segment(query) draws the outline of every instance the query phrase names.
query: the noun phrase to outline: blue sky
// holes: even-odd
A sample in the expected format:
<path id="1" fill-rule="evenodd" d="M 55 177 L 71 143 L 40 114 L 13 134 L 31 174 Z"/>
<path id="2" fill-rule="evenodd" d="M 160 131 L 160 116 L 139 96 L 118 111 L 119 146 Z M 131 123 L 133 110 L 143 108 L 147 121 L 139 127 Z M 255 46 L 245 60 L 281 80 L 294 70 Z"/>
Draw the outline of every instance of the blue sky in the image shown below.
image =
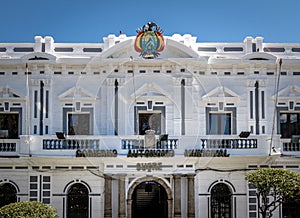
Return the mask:
<path id="1" fill-rule="evenodd" d="M 136 29 L 151 21 L 156 22 L 164 31 L 164 35 L 183 34 L 188 33 L 197 37 L 197 42 L 242 42 L 246 36 L 264 36 L 264 42 L 279 42 L 300 43 L 300 0 L 252 0 L 248 1 L 242 0 L 174 0 L 94 0 L 0 0 L 1 11 L 0 16 L 0 43 L 11 42 L 33 42 L 36 35 L 54 37 L 55 42 L 103 42 L 103 38 L 109 34 L 119 34 L 120 30 L 128 36 L 136 35 Z"/>

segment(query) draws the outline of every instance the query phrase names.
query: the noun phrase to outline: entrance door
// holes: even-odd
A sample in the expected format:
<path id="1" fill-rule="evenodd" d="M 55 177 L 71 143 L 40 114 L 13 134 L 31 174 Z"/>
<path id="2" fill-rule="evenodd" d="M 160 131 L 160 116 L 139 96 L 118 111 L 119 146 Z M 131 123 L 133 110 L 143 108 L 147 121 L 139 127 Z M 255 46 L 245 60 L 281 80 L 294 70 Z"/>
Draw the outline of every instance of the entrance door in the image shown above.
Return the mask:
<path id="1" fill-rule="evenodd" d="M 77 183 L 73 185 L 72 185 L 68 191 L 67 198 L 67 218 L 88 218 L 89 200 L 89 194 L 88 190 L 84 185 Z"/>
<path id="2" fill-rule="evenodd" d="M 135 189 L 133 193 L 132 200 L 133 198 L 132 209 L 132 218 L 167 218 L 168 216 L 168 210 L 167 195 L 165 190 L 161 185 L 156 182 L 152 181 L 148 182 L 143 182 L 138 185 Z"/>

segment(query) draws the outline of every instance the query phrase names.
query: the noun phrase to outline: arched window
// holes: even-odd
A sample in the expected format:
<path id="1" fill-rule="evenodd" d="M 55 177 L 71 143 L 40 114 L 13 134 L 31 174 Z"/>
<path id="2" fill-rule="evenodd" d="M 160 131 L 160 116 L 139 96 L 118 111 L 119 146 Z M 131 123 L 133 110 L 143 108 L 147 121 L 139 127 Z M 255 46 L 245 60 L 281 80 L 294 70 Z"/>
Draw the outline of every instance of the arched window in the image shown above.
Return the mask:
<path id="1" fill-rule="evenodd" d="M 211 217 L 214 218 L 231 218 L 232 210 L 232 194 L 229 188 L 226 184 L 222 183 L 218 183 L 212 188 L 211 193 Z"/>
<path id="2" fill-rule="evenodd" d="M 1 184 L 0 185 L 0 209 L 3 206 L 7 205 L 11 203 L 17 202 L 17 191 L 15 187 L 12 184 L 8 183 L 3 183 Z"/>
<path id="3" fill-rule="evenodd" d="M 89 193 L 87 187 L 82 184 L 78 183 L 76 183 L 69 188 L 67 195 L 67 217 L 70 218 L 77 217 L 84 218 L 88 218 L 89 200 Z"/>

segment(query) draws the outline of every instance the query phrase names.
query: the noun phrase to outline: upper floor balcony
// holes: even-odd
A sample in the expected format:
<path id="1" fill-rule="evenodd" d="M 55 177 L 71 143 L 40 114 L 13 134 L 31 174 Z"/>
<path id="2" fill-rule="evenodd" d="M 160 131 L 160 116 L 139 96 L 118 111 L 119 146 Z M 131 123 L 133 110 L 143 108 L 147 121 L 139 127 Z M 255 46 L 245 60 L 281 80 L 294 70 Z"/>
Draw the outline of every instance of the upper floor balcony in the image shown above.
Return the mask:
<path id="1" fill-rule="evenodd" d="M 300 155 L 300 145 L 299 141 L 287 139 L 280 139 L 279 135 L 273 136 L 272 143 L 275 146 L 270 146 L 271 140 L 269 135 L 252 135 L 247 138 L 242 138 L 238 136 L 213 135 L 197 136 L 178 136 L 156 135 L 149 139 L 147 135 L 113 136 L 69 136 L 65 138 L 59 138 L 55 135 L 43 136 L 29 136 L 23 135 L 18 139 L 0 139 L 0 157 L 7 157 L 30 156 L 67 156 L 71 157 L 80 156 L 105 157 L 117 156 L 124 156 L 128 155 L 129 150 L 134 151 L 146 150 L 151 151 L 172 151 L 172 156 L 202 157 L 205 156 L 268 156 L 271 152 L 271 155 L 292 155 L 296 156 Z"/>

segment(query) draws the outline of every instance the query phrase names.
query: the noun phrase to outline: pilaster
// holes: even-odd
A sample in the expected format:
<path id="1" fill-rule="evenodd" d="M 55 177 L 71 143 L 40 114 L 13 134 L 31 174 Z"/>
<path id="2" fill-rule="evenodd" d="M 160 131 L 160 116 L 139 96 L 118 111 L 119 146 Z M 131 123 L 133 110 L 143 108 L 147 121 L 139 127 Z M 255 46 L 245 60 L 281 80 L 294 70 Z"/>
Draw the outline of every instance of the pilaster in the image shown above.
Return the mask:
<path id="1" fill-rule="evenodd" d="M 181 218 L 181 176 L 179 175 L 175 175 L 173 176 L 174 178 L 174 218 L 179 217 L 177 218 Z"/>
<path id="2" fill-rule="evenodd" d="M 104 191 L 105 189 L 104 200 L 104 218 L 111 218 L 112 216 L 112 197 L 111 199 L 112 193 L 112 179 L 110 175 L 105 175 L 105 184 Z"/>
<path id="3" fill-rule="evenodd" d="M 189 174 L 191 175 L 187 175 L 188 195 L 188 206 L 187 204 L 188 210 L 188 218 L 194 218 L 195 216 L 195 195 L 194 184 L 194 180 L 195 174 Z"/>
<path id="4" fill-rule="evenodd" d="M 126 218 L 126 210 L 125 187 L 125 174 L 122 174 L 118 176 L 119 181 L 117 182 L 119 183 L 118 188 L 119 194 L 118 203 L 119 201 L 118 207 L 119 205 L 118 212 L 118 217 L 121 218 Z"/>

